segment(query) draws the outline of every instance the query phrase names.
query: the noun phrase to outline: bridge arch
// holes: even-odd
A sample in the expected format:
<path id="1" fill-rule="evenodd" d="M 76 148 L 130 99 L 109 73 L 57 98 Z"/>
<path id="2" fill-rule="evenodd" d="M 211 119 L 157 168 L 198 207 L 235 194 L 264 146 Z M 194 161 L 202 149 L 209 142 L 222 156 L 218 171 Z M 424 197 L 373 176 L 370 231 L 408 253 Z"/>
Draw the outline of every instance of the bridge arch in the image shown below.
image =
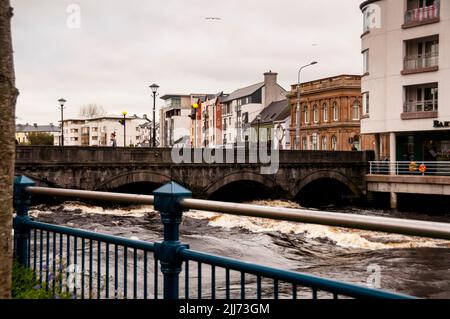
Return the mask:
<path id="1" fill-rule="evenodd" d="M 163 185 L 173 180 L 170 176 L 154 172 L 144 171 L 136 171 L 132 172 L 128 172 L 114 176 L 108 179 L 98 186 L 95 190 L 100 191 L 108 191 L 115 190 L 119 189 L 128 185 L 137 184 L 144 184 Z"/>
<path id="2" fill-rule="evenodd" d="M 291 195 L 303 204 L 305 202 L 305 198 L 301 198 L 302 194 L 306 198 L 306 202 L 316 196 L 325 200 L 328 198 L 336 197 L 340 199 L 351 198 L 359 198 L 363 195 L 361 189 L 348 177 L 338 171 L 332 170 L 320 170 L 300 179 L 291 190 Z"/>
<path id="3" fill-rule="evenodd" d="M 250 183 L 268 191 L 275 190 L 281 191 L 287 193 L 286 191 L 281 189 L 280 185 L 272 178 L 266 175 L 259 174 L 251 171 L 240 171 L 238 172 L 233 172 L 224 176 L 222 176 L 208 185 L 205 189 L 204 193 L 206 198 L 210 198 L 222 190 L 228 187 L 231 187 L 240 183 Z"/>

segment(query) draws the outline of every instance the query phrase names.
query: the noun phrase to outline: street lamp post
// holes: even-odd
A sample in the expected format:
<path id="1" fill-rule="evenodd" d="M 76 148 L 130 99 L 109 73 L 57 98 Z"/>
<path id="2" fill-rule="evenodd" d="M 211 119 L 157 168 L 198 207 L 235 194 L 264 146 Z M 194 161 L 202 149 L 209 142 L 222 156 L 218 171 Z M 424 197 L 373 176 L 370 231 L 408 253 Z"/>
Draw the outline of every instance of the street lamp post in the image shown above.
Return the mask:
<path id="1" fill-rule="evenodd" d="M 63 115 L 64 110 L 64 106 L 67 101 L 64 99 L 62 98 L 57 101 L 60 103 L 61 117 L 61 137 L 60 146 L 64 146 L 64 113 Z"/>
<path id="2" fill-rule="evenodd" d="M 156 134 L 155 117 L 156 99 L 156 95 L 159 88 L 160 87 L 156 84 L 152 84 L 150 87 L 152 91 L 153 95 L 153 134 L 152 139 L 153 137 L 152 146 L 152 147 L 156 148 Z"/>
<path id="3" fill-rule="evenodd" d="M 123 115 L 123 119 L 124 133 L 124 147 L 126 147 L 126 118 L 127 112 L 123 112 L 122 115 Z"/>
<path id="4" fill-rule="evenodd" d="M 300 129 L 301 113 L 300 92 L 300 88 L 301 84 L 300 80 L 301 72 L 306 67 L 314 65 L 318 63 L 317 61 L 314 61 L 310 63 L 301 67 L 298 72 L 298 76 L 297 95 L 297 101 L 296 122 L 296 133 L 295 148 L 300 151 Z"/>

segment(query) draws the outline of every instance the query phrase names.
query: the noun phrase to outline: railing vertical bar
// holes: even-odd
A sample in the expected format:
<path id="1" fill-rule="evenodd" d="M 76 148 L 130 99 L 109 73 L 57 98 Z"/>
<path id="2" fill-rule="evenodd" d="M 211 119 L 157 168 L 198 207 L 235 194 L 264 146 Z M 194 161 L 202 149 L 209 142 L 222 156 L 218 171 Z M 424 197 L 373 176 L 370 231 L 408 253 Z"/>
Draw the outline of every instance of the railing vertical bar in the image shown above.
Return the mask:
<path id="1" fill-rule="evenodd" d="M 77 259 L 78 250 L 77 252 L 78 247 L 77 243 L 78 241 L 78 237 L 74 237 L 74 261 L 75 269 L 74 284 L 74 288 L 73 293 L 76 298 L 77 296 L 77 276 L 78 262 L 78 257 Z"/>
<path id="2" fill-rule="evenodd" d="M 115 252 L 114 257 L 114 298 L 117 299 L 118 299 L 118 252 L 119 254 L 118 249 L 117 243 L 116 245 L 114 245 Z"/>
<path id="3" fill-rule="evenodd" d="M 155 300 L 158 299 L 158 259 L 156 258 L 154 258 L 154 298 Z"/>
<path id="4" fill-rule="evenodd" d="M 133 261 L 133 299 L 137 299 L 137 250 L 135 247 L 133 254 L 134 252 Z"/>
<path id="5" fill-rule="evenodd" d="M 226 299 L 229 300 L 230 298 L 230 269 L 228 268 L 226 268 Z"/>
<path id="6" fill-rule="evenodd" d="M 297 286 L 298 285 L 294 284 L 292 286 L 292 293 L 293 291 L 292 295 L 292 299 L 296 300 L 297 298 Z"/>
<path id="7" fill-rule="evenodd" d="M 49 255 L 50 253 L 49 248 L 50 242 L 49 237 L 50 235 L 48 231 L 46 231 L 46 262 L 45 266 L 46 276 L 46 286 L 45 288 L 47 292 L 49 288 L 48 286 L 49 282 L 49 271 L 50 265 L 49 267 L 50 262 Z"/>
<path id="8" fill-rule="evenodd" d="M 261 276 L 258 275 L 257 278 L 257 299 L 262 299 L 262 281 Z"/>
<path id="9" fill-rule="evenodd" d="M 56 289 L 56 279 L 58 278 L 56 266 L 56 239 L 57 235 L 56 232 L 53 232 L 53 234 L 52 239 L 53 237 L 52 246 L 52 264 L 53 272 L 52 291 L 53 295 L 55 295 Z"/>
<path id="10" fill-rule="evenodd" d="M 101 297 L 101 242 L 99 241 L 97 241 L 97 299 L 100 299 Z"/>
<path id="11" fill-rule="evenodd" d="M 127 299 L 127 273 L 128 255 L 128 249 L 125 245 L 124 247 L 124 260 L 123 265 L 124 269 L 123 276 L 123 280 L 124 288 L 123 286 L 124 299 Z"/>
<path id="12" fill-rule="evenodd" d="M 245 298 L 245 273 L 243 272 L 241 272 L 241 299 L 244 300 Z"/>
<path id="13" fill-rule="evenodd" d="M 212 265 L 211 268 L 211 299 L 214 300 L 216 299 L 216 269 L 214 265 Z"/>
<path id="14" fill-rule="evenodd" d="M 85 238 L 82 238 L 82 243 L 81 241 L 82 246 L 81 251 L 81 261 L 82 265 L 81 270 L 81 298 L 84 299 L 85 297 Z"/>
<path id="15" fill-rule="evenodd" d="M 66 235 L 66 256 L 67 260 L 66 265 L 66 292 L 69 292 L 70 288 L 69 287 L 69 275 L 70 255 L 70 236 L 68 235 Z"/>
<path id="16" fill-rule="evenodd" d="M 40 258 L 39 256 L 40 261 L 39 270 L 39 283 L 42 284 L 42 275 L 43 267 L 42 263 L 43 255 L 43 230 L 40 230 L 40 245 L 39 250 Z"/>
<path id="17" fill-rule="evenodd" d="M 198 277 L 198 299 L 201 300 L 202 298 L 202 263 L 200 262 L 197 263 Z"/>
<path id="18" fill-rule="evenodd" d="M 37 231 L 38 230 L 34 229 L 34 244 L 33 242 L 34 246 L 33 254 L 34 260 L 34 265 L 33 269 L 36 273 L 37 267 Z"/>
<path id="19" fill-rule="evenodd" d="M 188 300 L 189 298 L 189 260 L 186 260 L 185 263 L 185 299 Z"/>
<path id="20" fill-rule="evenodd" d="M 312 288 L 312 298 L 315 299 L 313 300 L 318 299 L 317 293 L 317 289 L 316 288 Z"/>
<path id="21" fill-rule="evenodd" d="M 278 280 L 274 280 L 274 299 L 277 300 L 279 299 L 279 284 Z"/>
<path id="22" fill-rule="evenodd" d="M 27 267 L 30 268 L 31 258 L 31 233 L 30 231 L 30 235 L 27 240 L 28 242 L 27 246 L 28 246 L 27 263 Z"/>
<path id="23" fill-rule="evenodd" d="M 144 289 L 143 296 L 144 300 L 147 300 L 148 298 L 148 256 L 147 251 L 144 251 L 144 257 L 143 255 L 144 261 L 143 260 L 144 282 Z"/>
<path id="24" fill-rule="evenodd" d="M 63 271 L 63 235 L 64 234 L 60 233 L 59 240 L 59 256 L 60 260 L 59 261 L 59 275 L 58 275 L 60 280 L 59 283 L 59 290 L 62 292 L 64 276 Z"/>
<path id="25" fill-rule="evenodd" d="M 105 298 L 108 299 L 109 299 L 109 284 L 110 286 L 109 279 L 109 266 L 110 262 L 109 257 L 109 244 L 110 243 L 106 242 L 106 250 L 105 263 L 106 261 L 105 268 L 106 272 L 105 277 Z"/>
<path id="26" fill-rule="evenodd" d="M 339 297 L 337 293 L 333 293 L 333 297 L 335 300 L 339 299 Z"/>
<path id="27" fill-rule="evenodd" d="M 93 256 L 93 241 L 91 238 L 89 241 L 89 282 L 89 299 L 92 299 L 93 297 Z"/>

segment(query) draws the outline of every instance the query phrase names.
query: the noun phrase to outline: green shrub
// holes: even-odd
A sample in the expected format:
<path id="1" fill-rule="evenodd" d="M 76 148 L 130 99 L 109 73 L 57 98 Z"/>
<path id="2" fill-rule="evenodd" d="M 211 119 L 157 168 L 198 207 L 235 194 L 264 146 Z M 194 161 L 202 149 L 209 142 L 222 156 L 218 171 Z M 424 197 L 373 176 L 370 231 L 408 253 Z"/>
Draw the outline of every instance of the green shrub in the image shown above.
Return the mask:
<path id="1" fill-rule="evenodd" d="M 72 299 L 72 294 L 65 292 L 61 292 L 59 289 L 59 285 L 54 285 L 58 287 L 54 295 L 50 286 L 47 291 L 45 283 L 40 284 L 34 271 L 21 265 L 16 261 L 14 261 L 13 266 L 12 291 L 12 298 L 15 299 Z"/>

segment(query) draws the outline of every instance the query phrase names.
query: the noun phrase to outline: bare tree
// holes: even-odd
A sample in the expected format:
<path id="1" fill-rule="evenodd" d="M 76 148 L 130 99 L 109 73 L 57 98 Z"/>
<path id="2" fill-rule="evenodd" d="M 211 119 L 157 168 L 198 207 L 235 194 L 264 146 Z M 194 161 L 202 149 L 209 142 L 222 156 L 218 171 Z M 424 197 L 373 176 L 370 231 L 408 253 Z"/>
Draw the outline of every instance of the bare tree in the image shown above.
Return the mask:
<path id="1" fill-rule="evenodd" d="M 13 10 L 10 6 L 10 0 L 2 0 L 0 3 L 0 128 L 0 193 L 0 299 L 11 298 L 12 264 L 12 226 L 13 208 L 12 204 L 14 173 L 15 147 L 15 107 L 17 98 L 19 93 L 15 86 L 15 79 L 11 31 L 11 19 L 13 15 Z"/>
<path id="2" fill-rule="evenodd" d="M 80 108 L 79 115 L 80 117 L 85 118 L 92 118 L 92 117 L 105 115 L 106 113 L 104 109 L 101 105 L 94 104 L 90 104 Z"/>

